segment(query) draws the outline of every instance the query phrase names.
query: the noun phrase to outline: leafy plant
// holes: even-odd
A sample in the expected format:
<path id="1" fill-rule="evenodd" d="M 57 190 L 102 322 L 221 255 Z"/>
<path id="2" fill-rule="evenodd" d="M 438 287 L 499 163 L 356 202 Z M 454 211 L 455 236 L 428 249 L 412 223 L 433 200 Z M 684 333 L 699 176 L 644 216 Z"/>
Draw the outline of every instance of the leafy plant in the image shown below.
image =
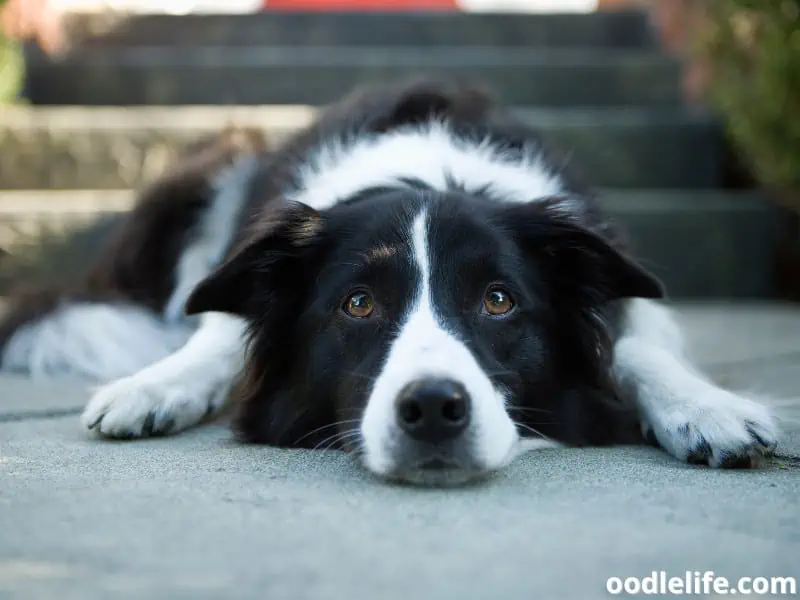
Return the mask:
<path id="1" fill-rule="evenodd" d="M 2 104 L 16 100 L 21 90 L 23 78 L 23 59 L 21 50 L 18 43 L 7 39 L 0 30 L 0 104 Z M 0 0 L 0 10 L 1 10 L 6 0 Z"/>
<path id="2" fill-rule="evenodd" d="M 776 190 L 783 199 L 800 210 L 800 0 L 701 0 L 703 17 L 694 34 L 695 51 L 708 68 L 709 84 L 709 99 L 724 116 L 730 136 L 749 162 L 755 174 L 763 184 Z"/>

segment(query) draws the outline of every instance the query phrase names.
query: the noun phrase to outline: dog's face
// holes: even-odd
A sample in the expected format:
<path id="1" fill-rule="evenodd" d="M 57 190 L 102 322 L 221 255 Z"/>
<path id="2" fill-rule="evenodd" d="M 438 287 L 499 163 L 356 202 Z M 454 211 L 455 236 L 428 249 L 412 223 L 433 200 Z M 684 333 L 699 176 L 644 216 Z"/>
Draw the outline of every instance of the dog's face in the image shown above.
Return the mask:
<path id="1" fill-rule="evenodd" d="M 338 447 L 358 452 L 369 470 L 384 477 L 422 483 L 458 482 L 499 469 L 514 457 L 523 436 L 538 445 L 616 441 L 608 423 L 619 421 L 607 381 L 606 346 L 600 316 L 604 304 L 624 296 L 658 296 L 661 290 L 655 280 L 592 233 L 556 218 L 558 201 L 511 206 L 459 193 L 384 189 L 320 213 L 298 204 L 284 209 L 197 289 L 189 303 L 189 312 L 212 310 L 236 313 L 250 321 L 251 335 L 238 426 L 246 440 L 289 446 Z"/>

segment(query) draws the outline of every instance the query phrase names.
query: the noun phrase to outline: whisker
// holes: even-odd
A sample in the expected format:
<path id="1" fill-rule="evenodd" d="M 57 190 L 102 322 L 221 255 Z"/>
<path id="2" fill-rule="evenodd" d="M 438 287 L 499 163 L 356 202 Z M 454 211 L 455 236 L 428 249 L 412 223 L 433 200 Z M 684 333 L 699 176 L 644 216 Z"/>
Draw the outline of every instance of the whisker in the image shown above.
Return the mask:
<path id="1" fill-rule="evenodd" d="M 333 443 L 335 443 L 337 437 L 341 435 L 341 434 L 342 433 L 338 432 L 330 436 L 325 438 L 315 445 L 312 449 L 312 451 L 315 451 L 319 449 L 326 443 L 330 440 L 333 440 Z"/>
<path id="2" fill-rule="evenodd" d="M 345 443 L 352 440 L 358 439 L 358 432 L 350 432 L 350 434 L 344 434 L 338 438 L 331 441 L 323 450 L 329 450 L 333 448 L 335 444 L 341 443 Z"/>
<path id="3" fill-rule="evenodd" d="M 348 375 L 365 379 L 369 381 L 374 382 L 377 380 L 377 377 L 371 375 L 349 371 L 345 371 L 344 373 Z"/>
<path id="4" fill-rule="evenodd" d="M 335 438 L 340 437 L 344 438 L 346 436 L 356 434 L 361 432 L 356 428 L 351 428 L 343 431 L 338 431 L 325 438 L 318 443 L 315 447 L 315 449 L 326 443 L 328 441 Z"/>
<path id="5" fill-rule="evenodd" d="M 515 426 L 521 427 L 544 439 L 548 441 L 553 441 L 553 440 L 539 431 L 532 427 L 526 424 L 518 423 L 520 422 L 515 422 Z"/>
<path id="6" fill-rule="evenodd" d="M 341 425 L 359 422 L 359 419 L 348 419 L 344 420 L 335 422 L 324 425 L 306 433 L 296 440 L 295 439 L 294 445 L 296 445 L 304 439 L 318 432 L 331 427 L 335 427 Z"/>
<path id="7" fill-rule="evenodd" d="M 327 450 L 333 447 L 338 442 L 342 441 L 360 433 L 356 430 L 349 430 L 344 432 L 338 432 L 324 439 L 312 448 L 312 450 L 316 450 L 320 449 Z M 326 446 L 322 448 L 325 444 Z"/>
<path id="8" fill-rule="evenodd" d="M 506 407 L 507 409 L 521 412 L 532 412 L 544 414 L 555 414 L 554 411 L 539 408 L 531 407 L 525 407 L 513 405 L 507 405 Z"/>
<path id="9" fill-rule="evenodd" d="M 496 370 L 494 371 L 489 371 L 485 374 L 490 378 L 505 377 L 509 377 L 517 379 L 521 378 L 519 374 L 513 371 L 507 370 Z"/>

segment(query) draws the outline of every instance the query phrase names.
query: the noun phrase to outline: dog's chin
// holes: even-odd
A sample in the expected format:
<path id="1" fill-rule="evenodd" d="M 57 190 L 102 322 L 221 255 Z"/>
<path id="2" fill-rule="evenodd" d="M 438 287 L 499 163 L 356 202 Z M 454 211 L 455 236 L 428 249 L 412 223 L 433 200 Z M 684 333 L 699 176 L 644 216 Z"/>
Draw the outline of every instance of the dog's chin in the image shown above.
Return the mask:
<path id="1" fill-rule="evenodd" d="M 452 487 L 458 487 L 478 482 L 488 478 L 493 471 L 452 468 L 433 471 L 425 469 L 398 471 L 382 477 L 395 483 L 423 487 L 441 488 Z"/>
<path id="2" fill-rule="evenodd" d="M 426 462 L 410 465 L 398 466 L 378 471 L 367 466 L 369 471 L 383 480 L 394 483 L 424 487 L 457 487 L 481 481 L 491 476 L 496 470 L 470 465 L 460 465 L 452 462 L 436 458 Z"/>

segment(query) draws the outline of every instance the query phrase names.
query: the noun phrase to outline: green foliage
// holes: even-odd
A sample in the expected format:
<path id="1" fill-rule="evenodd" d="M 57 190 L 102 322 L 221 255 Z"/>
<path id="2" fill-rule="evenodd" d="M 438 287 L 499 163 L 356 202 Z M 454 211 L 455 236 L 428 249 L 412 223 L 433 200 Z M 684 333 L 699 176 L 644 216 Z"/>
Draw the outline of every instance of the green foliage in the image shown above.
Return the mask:
<path id="1" fill-rule="evenodd" d="M 706 18 L 695 36 L 700 58 L 708 63 L 710 74 L 710 99 L 725 117 L 731 137 L 750 162 L 757 177 L 766 185 L 780 190 L 800 200 L 800 0 L 701 0 Z"/>
<path id="2" fill-rule="evenodd" d="M 0 31 L 0 105 L 16 100 L 21 90 L 22 85 L 23 63 L 22 54 L 18 44 L 9 40 Z M 6 0 L 0 0 L 0 7 L 1 9 Z"/>

